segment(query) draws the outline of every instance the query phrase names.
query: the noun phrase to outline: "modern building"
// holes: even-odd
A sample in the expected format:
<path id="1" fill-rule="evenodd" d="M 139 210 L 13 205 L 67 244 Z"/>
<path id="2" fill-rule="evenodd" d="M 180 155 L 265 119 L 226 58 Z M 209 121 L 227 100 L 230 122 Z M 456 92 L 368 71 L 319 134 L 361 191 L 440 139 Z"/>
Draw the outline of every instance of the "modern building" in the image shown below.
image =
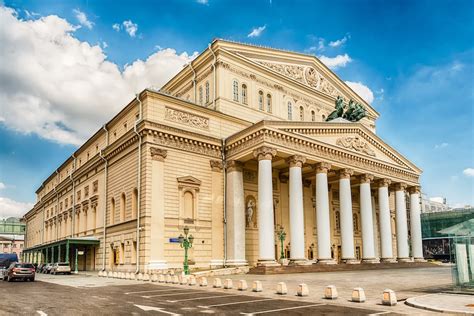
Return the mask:
<path id="1" fill-rule="evenodd" d="M 46 179 L 38 189 L 36 205 L 24 217 L 27 223 L 26 256 L 33 261 L 78 261 L 79 269 L 133 272 L 137 271 L 182 267 L 183 253 L 178 237 L 187 225 L 195 240 L 189 254 L 193 267 L 202 268 L 247 265 L 276 265 L 279 255 L 276 233 L 282 226 L 287 235 L 284 247 L 292 263 L 377 263 L 381 261 L 423 260 L 420 215 L 420 169 L 391 147 L 375 133 L 379 114 L 365 101 L 314 56 L 215 39 L 205 50 L 158 91 L 151 89 L 144 90 L 90 138 Z M 326 122 L 340 96 L 347 109 L 351 100 L 364 105 L 367 115 L 356 123 L 339 118 Z"/>
<path id="2" fill-rule="evenodd" d="M 441 197 L 437 197 L 429 198 L 424 194 L 422 192 L 422 210 L 421 208 L 422 213 L 426 213 L 443 212 L 450 210 L 451 208 L 447 203 L 447 202 L 446 198 Z"/>
<path id="3" fill-rule="evenodd" d="M 16 253 L 19 257 L 22 253 L 24 245 L 24 237 L 26 226 L 19 218 L 9 217 L 10 218 L 0 220 L 0 253 Z"/>

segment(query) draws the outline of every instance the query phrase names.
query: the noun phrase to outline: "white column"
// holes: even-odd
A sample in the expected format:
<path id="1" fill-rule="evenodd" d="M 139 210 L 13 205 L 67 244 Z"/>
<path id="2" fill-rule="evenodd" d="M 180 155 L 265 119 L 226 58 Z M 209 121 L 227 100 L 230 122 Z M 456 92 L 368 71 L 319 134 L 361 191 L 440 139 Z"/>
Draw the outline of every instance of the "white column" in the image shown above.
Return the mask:
<path id="1" fill-rule="evenodd" d="M 316 164 L 316 210 L 317 232 L 318 263 L 323 264 L 334 264 L 335 262 L 331 256 L 330 220 L 329 213 L 329 200 L 327 174 L 331 166 L 329 163 L 324 162 Z"/>
<path id="2" fill-rule="evenodd" d="M 304 226 L 303 188 L 302 177 L 302 166 L 306 160 L 304 157 L 297 155 L 288 158 L 289 167 L 289 201 L 290 223 L 290 228 L 291 236 L 290 234 L 291 250 L 291 261 L 297 264 L 299 263 L 303 263 L 307 260 L 305 253 Z"/>
<path id="3" fill-rule="evenodd" d="M 420 214 L 420 190 L 418 186 L 414 186 L 416 187 L 411 187 L 409 191 L 410 195 L 410 222 L 411 226 L 410 228 L 411 232 L 411 236 L 412 254 L 416 262 L 417 261 L 425 261 L 423 256 L 422 239 L 421 221 Z"/>
<path id="4" fill-rule="evenodd" d="M 379 181 L 378 195 L 379 201 L 379 214 L 380 228 L 381 250 L 381 260 L 387 262 L 394 262 L 392 248 L 391 216 L 390 215 L 389 202 L 389 198 L 388 185 L 392 182 L 387 179 L 383 179 Z"/>
<path id="5" fill-rule="evenodd" d="M 377 263 L 375 252 L 374 233 L 374 223 L 372 203 L 371 190 L 370 183 L 373 179 L 373 175 L 365 174 L 360 177 L 360 207 L 361 215 L 362 237 L 362 258 L 363 262 L 372 263 Z"/>
<path id="6" fill-rule="evenodd" d="M 248 264 L 245 258 L 245 207 L 242 163 L 237 161 L 229 161 L 226 163 L 227 181 L 226 189 L 227 221 L 227 259 L 226 264 L 232 266 L 240 266 Z"/>
<path id="7" fill-rule="evenodd" d="M 344 263 L 356 263 L 354 252 L 354 242 L 353 221 L 352 202 L 350 178 L 353 174 L 353 170 L 347 168 L 339 170 L 339 189 L 340 211 L 341 240 L 341 249 L 342 259 Z"/>
<path id="8" fill-rule="evenodd" d="M 265 266 L 277 265 L 275 258 L 275 243 L 273 197 L 272 174 L 272 160 L 276 153 L 275 149 L 267 147 L 262 147 L 255 150 L 254 155 L 258 160 L 258 207 L 257 211 L 258 215 L 259 243 L 259 254 L 258 265 L 267 265 Z"/>
<path id="9" fill-rule="evenodd" d="M 397 260 L 400 262 L 406 262 L 410 260 L 409 255 L 408 233 L 407 222 L 406 203 L 405 194 L 406 184 L 402 183 L 397 183 L 395 186 L 395 200 L 396 222 L 396 227 L 397 249 Z"/>

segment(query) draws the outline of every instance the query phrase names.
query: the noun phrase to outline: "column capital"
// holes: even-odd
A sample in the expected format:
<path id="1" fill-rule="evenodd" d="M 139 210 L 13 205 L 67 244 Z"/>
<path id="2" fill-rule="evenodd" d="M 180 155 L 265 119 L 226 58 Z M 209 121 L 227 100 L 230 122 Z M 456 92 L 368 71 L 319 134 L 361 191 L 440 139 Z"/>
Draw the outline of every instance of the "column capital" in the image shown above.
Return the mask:
<path id="1" fill-rule="evenodd" d="M 418 186 L 412 186 L 408 188 L 410 194 L 419 194 L 421 191 L 421 187 L 417 185 Z"/>
<path id="2" fill-rule="evenodd" d="M 288 157 L 285 161 L 289 164 L 290 168 L 293 167 L 299 167 L 301 168 L 306 161 L 306 159 L 304 156 L 300 155 L 295 155 Z"/>
<path id="3" fill-rule="evenodd" d="M 348 168 L 345 168 L 338 170 L 338 174 L 340 179 L 350 179 L 350 178 L 353 174 L 354 171 L 352 169 Z"/>
<path id="4" fill-rule="evenodd" d="M 223 162 L 220 160 L 210 160 L 210 166 L 213 172 L 221 172 L 223 168 Z"/>
<path id="5" fill-rule="evenodd" d="M 406 183 L 398 182 L 400 183 L 395 183 L 394 185 L 395 191 L 405 191 L 407 187 L 407 184 Z"/>
<path id="6" fill-rule="evenodd" d="M 373 182 L 374 176 L 371 174 L 363 174 L 359 176 L 360 183 L 370 183 L 372 180 Z"/>
<path id="7" fill-rule="evenodd" d="M 314 165 L 314 169 L 316 170 L 316 173 L 326 173 L 326 175 L 331 168 L 331 164 L 326 162 L 320 162 Z"/>
<path id="8" fill-rule="evenodd" d="M 276 156 L 277 152 L 277 150 L 271 147 L 266 146 L 262 146 L 262 147 L 255 149 L 253 152 L 254 157 L 258 159 L 259 161 L 262 160 L 271 160 Z"/>
<path id="9" fill-rule="evenodd" d="M 381 179 L 377 181 L 378 187 L 387 187 L 391 184 L 391 180 L 389 179 L 384 178 L 382 179 Z"/>
<path id="10" fill-rule="evenodd" d="M 227 172 L 237 171 L 242 172 L 243 168 L 243 163 L 239 161 L 233 160 L 226 162 L 226 166 Z"/>
<path id="11" fill-rule="evenodd" d="M 167 156 L 167 150 L 156 147 L 150 147 L 150 152 L 152 160 L 160 161 L 164 161 L 164 160 Z"/>

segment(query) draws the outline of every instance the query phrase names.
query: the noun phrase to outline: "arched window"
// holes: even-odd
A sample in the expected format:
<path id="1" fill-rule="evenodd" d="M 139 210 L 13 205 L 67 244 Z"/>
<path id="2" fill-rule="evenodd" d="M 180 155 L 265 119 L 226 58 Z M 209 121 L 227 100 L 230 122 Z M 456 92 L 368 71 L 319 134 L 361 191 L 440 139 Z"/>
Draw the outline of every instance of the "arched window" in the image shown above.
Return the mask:
<path id="1" fill-rule="evenodd" d="M 337 211 L 335 213 L 335 227 L 337 232 L 340 232 L 340 213 L 341 212 Z"/>
<path id="2" fill-rule="evenodd" d="M 244 84 L 242 84 L 242 103 L 244 104 L 248 104 L 247 90 L 247 86 Z"/>
<path id="3" fill-rule="evenodd" d="M 124 221 L 125 217 L 125 213 L 126 199 L 125 193 L 123 193 L 121 194 L 120 209 L 120 221 Z"/>
<path id="4" fill-rule="evenodd" d="M 203 105 L 203 89 L 201 85 L 199 88 L 199 104 L 202 105 Z"/>
<path id="5" fill-rule="evenodd" d="M 239 90 L 238 92 L 239 88 L 238 83 L 235 79 L 233 82 L 233 100 L 237 102 L 239 101 Z"/>
<path id="6" fill-rule="evenodd" d="M 300 121 L 304 121 L 304 108 L 305 107 L 301 106 L 299 108 L 299 113 Z"/>
<path id="7" fill-rule="evenodd" d="M 288 120 L 292 120 L 292 104 L 289 100 L 287 106 L 288 116 Z"/>
<path id="8" fill-rule="evenodd" d="M 205 102 L 206 104 L 209 103 L 210 99 L 210 88 L 209 81 L 206 81 L 205 86 Z"/>
<path id="9" fill-rule="evenodd" d="M 263 99 L 263 93 L 264 92 L 260 91 L 258 93 L 258 100 L 259 110 L 263 111 L 264 110 Z"/>
<path id="10" fill-rule="evenodd" d="M 314 110 L 312 110 L 311 113 L 311 118 L 312 122 L 315 122 L 316 120 L 316 115 Z"/>
<path id="11" fill-rule="evenodd" d="M 132 195 L 132 219 L 135 219 L 137 216 L 138 198 L 138 192 L 137 188 L 134 188 Z"/>
<path id="12" fill-rule="evenodd" d="M 267 94 L 267 112 L 270 113 L 272 112 L 272 96 L 269 94 Z"/>
<path id="13" fill-rule="evenodd" d="M 358 218 L 357 214 L 353 214 L 353 228 L 354 232 L 358 232 L 359 230 L 359 225 Z"/>
<path id="14" fill-rule="evenodd" d="M 115 222 L 115 200 L 113 197 L 111 200 L 110 218 L 110 224 L 114 224 Z"/>
<path id="15" fill-rule="evenodd" d="M 322 118 L 322 120 L 325 121 L 326 117 L 323 113 Z"/>
<path id="16" fill-rule="evenodd" d="M 194 219 L 194 197 L 192 192 L 188 191 L 184 193 L 184 218 L 187 219 Z"/>

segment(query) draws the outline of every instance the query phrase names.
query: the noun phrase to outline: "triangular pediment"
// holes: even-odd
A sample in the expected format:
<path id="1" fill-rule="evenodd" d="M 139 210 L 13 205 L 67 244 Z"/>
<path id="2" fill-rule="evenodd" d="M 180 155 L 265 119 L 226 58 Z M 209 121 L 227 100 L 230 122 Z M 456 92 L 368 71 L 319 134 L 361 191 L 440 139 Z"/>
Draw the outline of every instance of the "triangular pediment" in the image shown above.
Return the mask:
<path id="1" fill-rule="evenodd" d="M 353 123 L 349 122 L 345 123 L 295 123 L 273 122 L 268 124 L 278 129 L 312 139 L 322 143 L 328 144 L 330 147 L 339 148 L 364 157 L 388 164 L 403 168 L 418 173 L 422 171 L 402 155 L 383 141 L 383 140 L 360 123 Z"/>
<path id="2" fill-rule="evenodd" d="M 182 177 L 178 177 L 177 179 L 178 183 L 193 186 L 200 186 L 202 182 L 202 181 L 192 176 L 184 176 Z"/>

